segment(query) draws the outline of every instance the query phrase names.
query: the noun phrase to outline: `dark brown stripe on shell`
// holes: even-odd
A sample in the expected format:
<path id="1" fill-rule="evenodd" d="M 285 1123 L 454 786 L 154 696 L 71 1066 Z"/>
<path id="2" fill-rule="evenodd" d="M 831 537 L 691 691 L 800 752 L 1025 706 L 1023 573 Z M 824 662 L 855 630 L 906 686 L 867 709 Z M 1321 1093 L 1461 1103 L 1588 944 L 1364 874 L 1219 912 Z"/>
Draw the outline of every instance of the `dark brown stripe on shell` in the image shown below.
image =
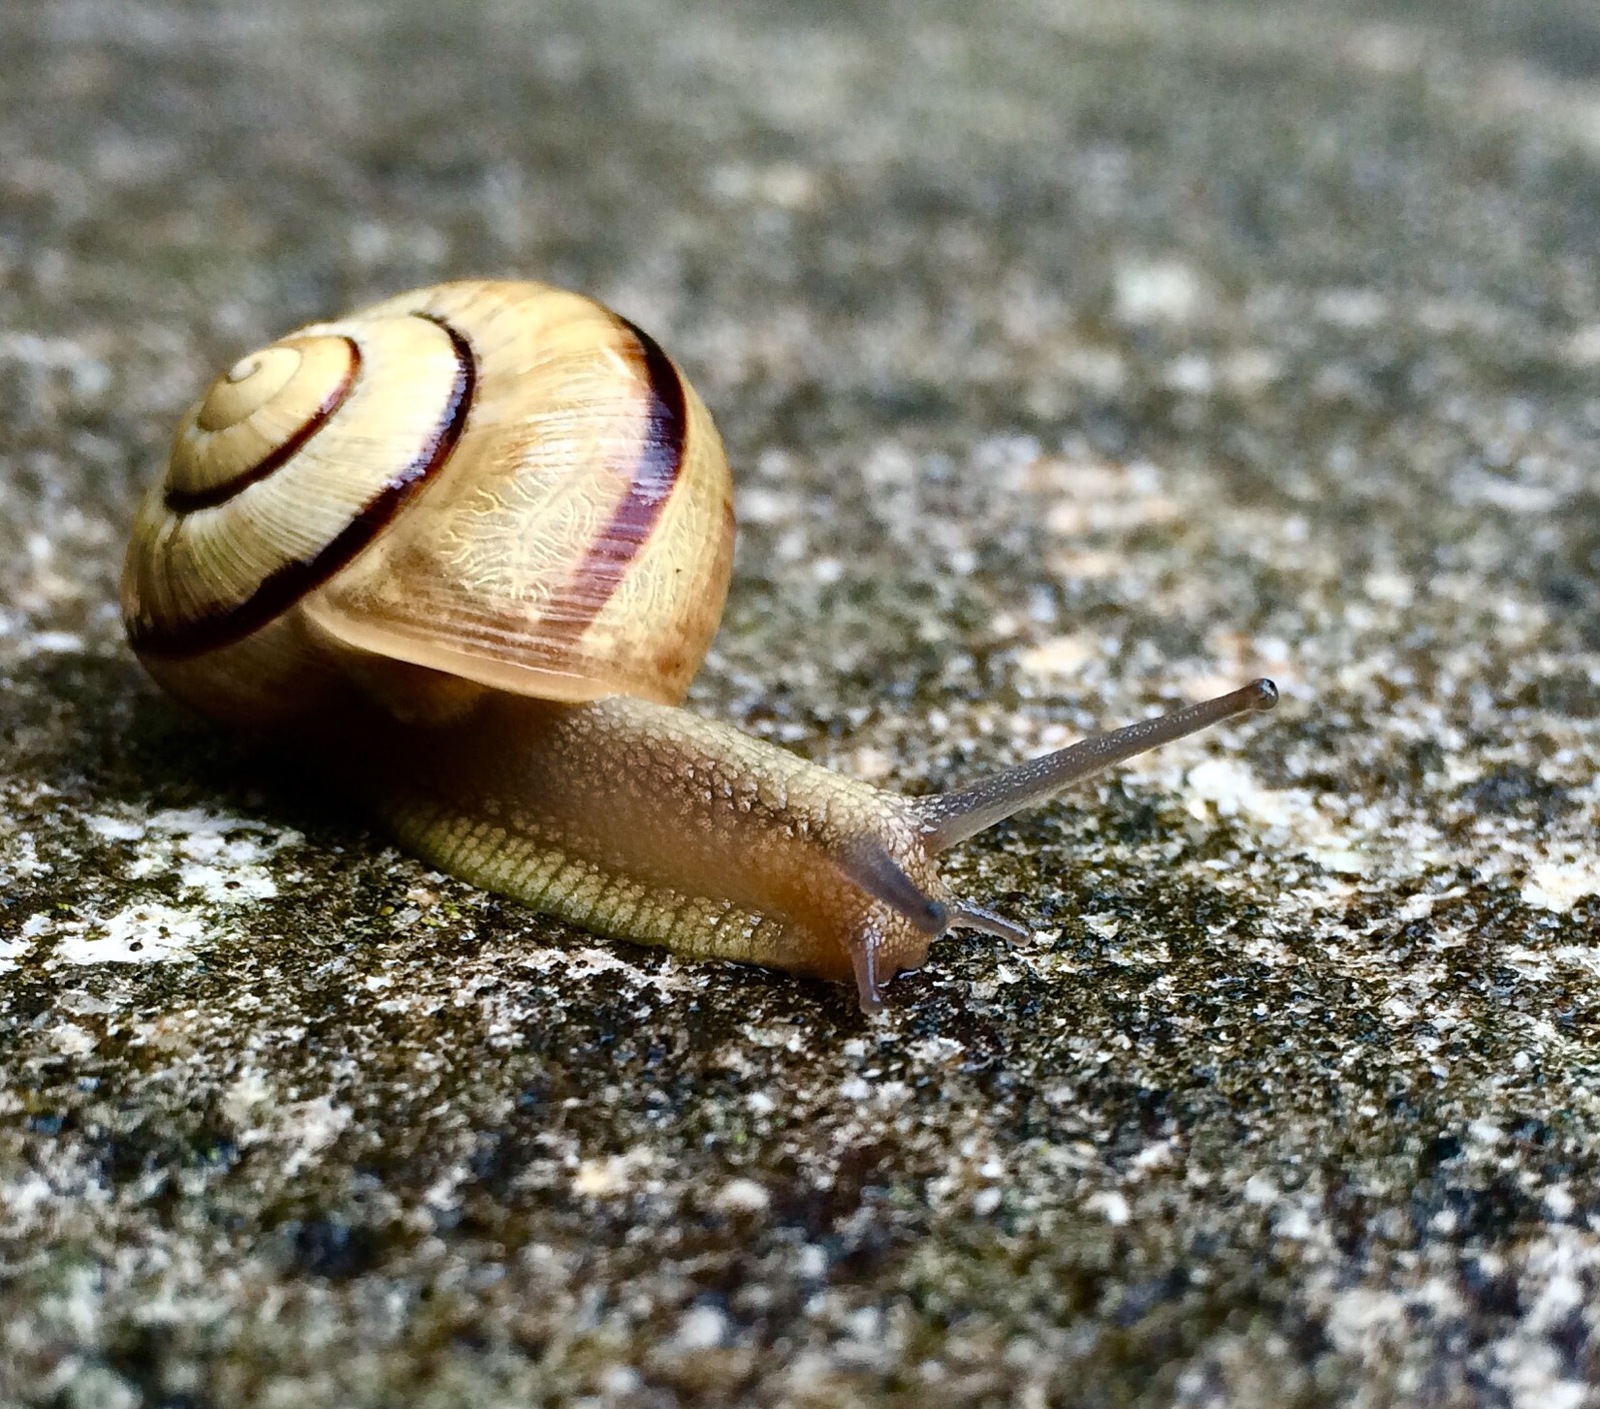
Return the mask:
<path id="1" fill-rule="evenodd" d="M 221 505 L 245 489 L 274 473 L 298 453 L 327 422 L 348 396 L 361 367 L 361 353 L 358 345 L 346 336 L 344 341 L 350 354 L 350 362 L 345 374 L 316 411 L 293 435 L 258 462 L 226 481 L 197 490 L 188 490 L 168 487 L 163 497 L 168 510 L 180 516 Z"/>
<path id="2" fill-rule="evenodd" d="M 553 633 L 571 640 L 581 634 L 608 603 L 637 554 L 651 534 L 682 470 L 688 433 L 686 394 L 679 371 L 653 338 L 621 315 L 613 315 L 638 343 L 637 359 L 649 387 L 651 404 L 638 457 L 626 492 L 568 579 L 568 589 L 560 595 L 569 610 L 546 621 Z"/>
<path id="3" fill-rule="evenodd" d="M 428 479 L 447 462 L 461 436 L 471 407 L 477 376 L 476 363 L 469 343 L 453 326 L 430 314 L 415 314 L 439 326 L 451 340 L 457 362 L 456 379 L 433 436 L 359 511 L 345 529 L 312 557 L 288 562 L 268 575 L 248 598 L 232 607 L 219 609 L 193 618 L 168 624 L 142 619 L 128 623 L 128 633 L 134 649 L 142 654 L 169 659 L 188 658 L 232 645 L 262 628 L 349 563 L 386 527 Z"/>

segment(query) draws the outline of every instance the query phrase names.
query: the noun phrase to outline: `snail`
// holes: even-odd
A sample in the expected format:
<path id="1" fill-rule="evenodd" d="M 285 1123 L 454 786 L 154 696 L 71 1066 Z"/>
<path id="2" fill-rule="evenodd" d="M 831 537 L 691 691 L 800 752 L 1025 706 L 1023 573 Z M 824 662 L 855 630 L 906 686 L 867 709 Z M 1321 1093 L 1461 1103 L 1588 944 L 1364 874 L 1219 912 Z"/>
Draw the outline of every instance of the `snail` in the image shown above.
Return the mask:
<path id="1" fill-rule="evenodd" d="M 923 962 L 932 940 L 957 927 L 1019 941 L 1029 930 L 949 891 L 935 865 L 940 852 L 1103 767 L 1232 716 L 1273 708 L 1277 689 L 1267 680 L 1069 747 L 944 795 L 905 798 L 839 774 L 678 706 L 716 630 L 732 567 L 732 484 L 718 433 L 698 396 L 653 338 L 593 300 L 534 282 L 469 281 L 413 290 L 336 321 L 310 325 L 235 363 L 182 421 L 165 475 L 140 506 L 123 576 L 122 607 L 129 642 L 148 672 L 171 694 L 217 720 L 290 731 L 334 766 L 401 844 L 435 867 L 599 934 L 854 983 L 863 1011 L 878 1010 L 888 981 Z"/>

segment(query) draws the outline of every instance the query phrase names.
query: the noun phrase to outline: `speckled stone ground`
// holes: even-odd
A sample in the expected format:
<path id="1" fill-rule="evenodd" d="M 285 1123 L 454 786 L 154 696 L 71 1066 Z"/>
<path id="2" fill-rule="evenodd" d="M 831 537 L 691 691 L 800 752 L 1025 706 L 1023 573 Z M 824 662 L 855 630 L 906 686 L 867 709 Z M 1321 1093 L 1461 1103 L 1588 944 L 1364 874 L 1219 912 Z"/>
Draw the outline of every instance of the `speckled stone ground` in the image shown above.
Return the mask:
<path id="1" fill-rule="evenodd" d="M 6 9 L 0 76 L 0 1402 L 86 1409 L 538 1404 L 1498 1405 L 1574 1409 L 1600 1400 L 1600 20 L 1587 0 L 1210 1 L 927 0 L 923 3 L 251 3 L 61 0 Z M 1025 949 L 952 939 L 867 1022 L 845 990 L 593 940 L 425 870 L 271 752 L 186 719 L 140 677 L 112 606 L 124 532 L 178 410 L 216 367 L 295 323 L 416 283 L 477 272 L 532 274 L 595 292 L 659 334 L 716 410 L 738 467 L 744 533 L 729 615 L 693 703 L 842 768 L 922 790 L 1263 670 L 1285 688 L 1279 715 L 1175 748 L 965 849 L 961 884 L 1039 930 Z"/>

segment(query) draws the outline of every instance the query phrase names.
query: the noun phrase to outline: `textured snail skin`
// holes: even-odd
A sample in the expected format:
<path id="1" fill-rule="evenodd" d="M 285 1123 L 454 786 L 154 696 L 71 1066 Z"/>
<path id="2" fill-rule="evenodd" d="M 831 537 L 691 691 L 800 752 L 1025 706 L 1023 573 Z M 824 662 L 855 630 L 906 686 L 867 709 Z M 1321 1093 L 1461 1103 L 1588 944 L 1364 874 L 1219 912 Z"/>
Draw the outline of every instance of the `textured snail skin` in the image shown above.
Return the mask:
<path id="1" fill-rule="evenodd" d="M 888 857 L 929 900 L 945 899 L 917 819 L 908 803 L 733 729 L 678 709 L 620 696 L 575 706 L 491 693 L 456 722 L 427 729 L 423 748 L 415 730 L 374 718 L 365 759 L 405 749 L 406 769 L 370 769 L 359 787 L 401 843 L 442 870 L 597 932 L 665 946 L 687 957 L 731 959 L 857 983 L 864 1007 L 878 1007 L 882 985 L 899 970 L 921 966 L 933 934 L 864 890 L 851 872 Z"/>
<path id="2" fill-rule="evenodd" d="M 599 933 L 666 946 L 689 957 L 733 959 L 855 983 L 862 1009 L 875 1011 L 892 976 L 921 964 L 933 939 L 957 926 L 1018 940 L 1027 931 L 947 892 L 933 858 L 983 828 L 1114 762 L 1226 718 L 1273 707 L 1277 692 L 1266 680 L 1001 772 L 955 793 L 908 800 L 824 769 L 776 747 L 676 708 L 715 631 L 732 566 L 731 480 L 711 417 L 671 361 L 646 334 L 591 300 L 535 283 L 471 282 L 417 289 L 337 321 L 308 327 L 236 363 L 184 418 L 166 476 L 141 506 L 123 577 L 122 611 L 133 649 L 160 685 L 206 714 L 297 736 L 418 855 L 447 871 Z"/>

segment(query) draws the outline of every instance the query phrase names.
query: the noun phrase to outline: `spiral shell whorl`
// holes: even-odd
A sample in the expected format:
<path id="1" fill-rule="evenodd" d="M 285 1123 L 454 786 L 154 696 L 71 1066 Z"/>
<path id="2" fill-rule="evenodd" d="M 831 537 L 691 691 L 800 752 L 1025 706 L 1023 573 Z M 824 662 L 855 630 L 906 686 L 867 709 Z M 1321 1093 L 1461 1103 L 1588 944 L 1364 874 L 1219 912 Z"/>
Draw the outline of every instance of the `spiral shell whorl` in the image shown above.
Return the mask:
<path id="1" fill-rule="evenodd" d="M 165 481 L 165 506 L 178 514 L 215 506 L 276 471 L 316 433 L 347 399 L 362 360 L 357 344 L 345 337 L 290 339 L 247 356 L 215 382 L 177 436 Z"/>
<path id="2" fill-rule="evenodd" d="M 532 283 L 468 283 L 417 290 L 334 323 L 311 326 L 241 360 L 211 387 L 180 427 L 166 478 L 143 505 L 124 575 L 124 614 L 135 650 L 164 685 L 212 715 L 263 723 L 317 707 L 332 679 L 349 674 L 370 684 L 373 660 L 561 700 L 624 692 L 670 702 L 681 697 L 715 630 L 731 564 L 731 486 L 715 429 L 695 394 L 649 337 L 590 300 Z"/>

